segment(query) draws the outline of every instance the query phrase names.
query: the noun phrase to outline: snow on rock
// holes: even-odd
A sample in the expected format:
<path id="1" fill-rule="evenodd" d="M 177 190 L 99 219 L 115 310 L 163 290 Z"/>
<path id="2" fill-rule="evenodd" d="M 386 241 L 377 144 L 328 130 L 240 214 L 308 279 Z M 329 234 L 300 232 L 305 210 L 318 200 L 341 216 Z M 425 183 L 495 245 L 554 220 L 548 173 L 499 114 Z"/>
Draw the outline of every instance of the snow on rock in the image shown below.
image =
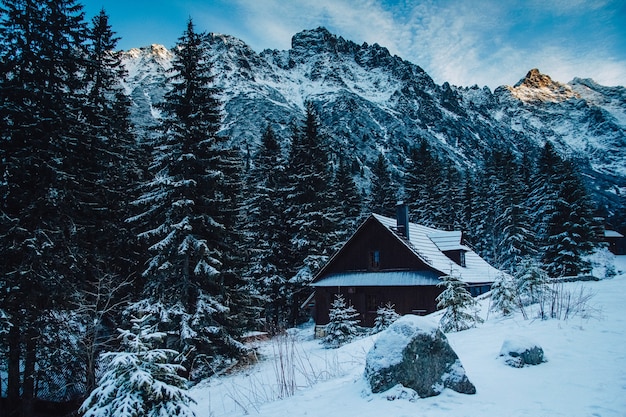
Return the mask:
<path id="1" fill-rule="evenodd" d="M 428 397 L 439 395 L 445 388 L 449 388 L 460 393 L 474 394 L 476 389 L 466 376 L 465 371 L 457 355 L 450 346 L 444 334 L 439 330 L 437 325 L 430 319 L 411 315 L 406 315 L 395 322 L 385 331 L 381 333 L 378 339 L 366 358 L 365 376 L 373 393 L 378 393 L 394 388 L 399 384 L 414 391 L 421 397 Z"/>
<path id="2" fill-rule="evenodd" d="M 504 358 L 506 364 L 513 367 L 520 368 L 526 365 L 537 365 L 545 361 L 544 356 L 544 352 L 540 345 L 523 337 L 517 336 L 505 339 L 500 351 L 500 357 Z"/>
<path id="3" fill-rule="evenodd" d="M 470 168 L 480 165 L 493 147 L 510 149 L 518 156 L 523 149 L 532 150 L 550 140 L 561 154 L 580 161 L 582 170 L 589 176 L 593 191 L 610 212 L 622 210 L 623 204 L 613 195 L 624 187 L 626 172 L 624 140 L 626 136 L 626 89 L 622 87 L 604 87 L 590 80 L 576 79 L 571 84 L 562 84 L 535 69 L 513 87 L 499 87 L 493 93 L 487 88 L 437 85 L 422 68 L 390 53 L 380 45 L 356 44 L 333 34 L 322 28 L 295 33 L 290 50 L 267 50 L 257 53 L 242 41 L 228 35 L 210 34 L 207 39 L 217 87 L 224 105 L 223 135 L 238 147 L 253 154 L 260 144 L 261 133 L 270 122 L 283 149 L 288 149 L 292 134 L 291 123 L 303 117 L 306 102 L 312 102 L 319 113 L 321 129 L 328 130 L 332 147 L 342 156 L 358 165 L 365 175 L 355 177 L 367 192 L 371 180 L 369 169 L 381 152 L 387 157 L 394 175 L 403 176 L 409 150 L 416 146 L 416 138 L 424 138 L 441 160 L 451 160 L 460 166 Z M 131 112 L 134 125 L 141 137 L 150 138 L 153 126 L 161 116 L 158 105 L 172 85 L 168 77 L 172 54 L 159 44 L 122 53 L 123 61 L 128 73 L 122 82 L 132 102 Z"/>

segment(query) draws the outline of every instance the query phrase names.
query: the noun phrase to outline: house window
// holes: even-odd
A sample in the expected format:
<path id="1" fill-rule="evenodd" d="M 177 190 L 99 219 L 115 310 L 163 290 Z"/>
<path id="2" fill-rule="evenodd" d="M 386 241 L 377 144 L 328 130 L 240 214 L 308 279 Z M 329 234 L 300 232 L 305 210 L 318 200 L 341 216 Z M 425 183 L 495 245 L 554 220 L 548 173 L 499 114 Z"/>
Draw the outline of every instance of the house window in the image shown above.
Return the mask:
<path id="1" fill-rule="evenodd" d="M 380 251 L 376 250 L 374 251 L 370 251 L 369 254 L 369 268 L 372 269 L 379 269 L 380 265 Z"/>
<path id="2" fill-rule="evenodd" d="M 466 267 L 466 262 L 465 251 L 461 250 L 459 256 L 459 263 L 461 267 Z"/>

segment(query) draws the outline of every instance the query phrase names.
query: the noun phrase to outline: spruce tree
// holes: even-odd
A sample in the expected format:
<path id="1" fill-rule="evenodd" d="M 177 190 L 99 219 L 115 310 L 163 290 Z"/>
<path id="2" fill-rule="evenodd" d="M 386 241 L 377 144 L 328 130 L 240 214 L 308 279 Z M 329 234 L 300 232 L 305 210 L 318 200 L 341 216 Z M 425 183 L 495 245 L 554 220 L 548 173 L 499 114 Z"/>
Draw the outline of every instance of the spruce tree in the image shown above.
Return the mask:
<path id="1" fill-rule="evenodd" d="M 158 332 L 155 325 L 150 323 L 151 317 L 147 315 L 139 319 L 131 320 L 132 330 L 120 330 L 123 351 L 105 353 L 102 358 L 106 365 L 97 387 L 84 402 L 79 411 L 86 417 L 112 416 L 121 417 L 147 417 L 168 416 L 191 417 L 196 416 L 189 406 L 195 402 L 186 391 L 186 379 L 180 376 L 186 370 L 181 366 L 172 362 L 179 353 L 173 350 L 156 348 L 156 344 L 167 335 L 162 332 Z"/>
<path id="2" fill-rule="evenodd" d="M 448 160 L 442 164 L 441 177 L 438 181 L 438 186 L 432 198 L 438 202 L 433 204 L 432 218 L 431 220 L 435 226 L 448 230 L 458 230 L 462 225 L 462 194 L 463 184 L 461 174 L 452 160 Z"/>
<path id="3" fill-rule="evenodd" d="M 510 275 L 500 274 L 495 280 L 491 288 L 491 310 L 499 312 L 504 316 L 509 316 L 514 312 L 518 304 L 518 296 L 515 282 Z"/>
<path id="4" fill-rule="evenodd" d="M 547 272 L 532 258 L 525 258 L 516 269 L 516 273 L 514 277 L 516 290 L 522 305 L 528 305 L 542 301 L 547 293 L 550 291 L 549 284 L 549 277 Z"/>
<path id="5" fill-rule="evenodd" d="M 249 275 L 254 283 L 262 302 L 264 324 L 271 330 L 279 330 L 290 323 L 289 304 L 289 289 L 288 280 L 292 265 L 288 264 L 288 250 L 290 243 L 285 212 L 286 196 L 284 191 L 286 184 L 286 162 L 283 157 L 281 148 L 272 127 L 268 125 L 261 139 L 261 147 L 253 159 L 253 164 L 247 183 L 252 195 L 247 203 L 247 230 L 251 257 Z"/>
<path id="6" fill-rule="evenodd" d="M 386 216 L 395 216 L 395 208 L 398 197 L 396 188 L 392 180 L 387 161 L 383 154 L 379 154 L 378 158 L 371 169 L 372 173 L 372 183 L 371 192 L 368 203 L 368 208 L 370 212 L 380 214 Z"/>
<path id="7" fill-rule="evenodd" d="M 330 309 L 330 321 L 326 328 L 326 335 L 321 342 L 326 348 L 337 348 L 353 340 L 358 334 L 358 325 L 359 321 L 357 318 L 359 314 L 352 305 L 347 305 L 344 297 L 340 294 L 336 294 Z"/>
<path id="8" fill-rule="evenodd" d="M 372 329 L 372 334 L 378 333 L 386 329 L 397 320 L 401 316 L 395 311 L 394 306 L 391 302 L 387 302 L 384 306 L 380 306 L 377 310 L 377 314 L 374 327 Z"/>
<path id="9" fill-rule="evenodd" d="M 449 275 L 441 277 L 441 281 L 438 285 L 445 288 L 442 292 L 436 299 L 438 309 L 446 309 L 440 321 L 441 330 L 445 332 L 466 330 L 483 321 L 478 315 L 478 306 L 476 301 L 465 287 L 466 285 L 460 279 L 456 271 L 452 271 Z"/>
<path id="10" fill-rule="evenodd" d="M 494 229 L 496 244 L 494 257 L 496 266 L 511 273 L 515 273 L 515 268 L 524 258 L 534 256 L 536 252 L 535 244 L 535 235 L 527 208 L 526 203 L 528 199 L 528 188 L 523 177 L 524 168 L 518 163 L 510 151 L 498 152 L 495 163 L 497 172 L 497 196 L 495 200 L 497 214 Z"/>
<path id="11" fill-rule="evenodd" d="M 590 265 L 585 258 L 597 245 L 596 228 L 591 201 L 579 174 L 571 161 L 564 160 L 559 156 L 551 143 L 547 141 L 541 153 L 533 184 L 534 189 L 531 195 L 532 200 L 537 203 L 538 208 L 536 215 L 540 240 L 541 260 L 547 272 L 553 277 L 568 276 L 573 276 L 590 271 Z"/>
<path id="12" fill-rule="evenodd" d="M 285 212 L 288 217 L 288 228 L 290 235 L 290 253 L 288 257 L 292 263 L 293 269 L 290 275 L 291 295 L 290 305 L 294 322 L 298 320 L 300 304 L 311 294 L 308 284 L 315 274 L 323 265 L 331 254 L 338 240 L 336 211 L 328 209 L 333 206 L 329 186 L 332 177 L 329 162 L 327 137 L 320 131 L 318 119 L 312 104 L 307 103 L 304 124 L 295 127 L 287 169 L 286 205 Z"/>
<path id="13" fill-rule="evenodd" d="M 207 375 L 243 353 L 245 348 L 234 338 L 243 331 L 239 315 L 246 311 L 245 292 L 238 270 L 237 243 L 241 237 L 238 230 L 240 187 L 240 160 L 237 153 L 226 146 L 225 138 L 218 136 L 221 120 L 220 104 L 211 73 L 211 65 L 206 54 L 205 33 L 197 33 L 190 19 L 176 46 L 171 74 L 172 90 L 166 94 L 162 108 L 165 115 L 160 127 L 160 134 L 151 169 L 154 177 L 143 185 L 144 194 L 134 203 L 145 210 L 130 219 L 144 229 L 138 236 L 148 242 L 149 257 L 143 275 L 145 279 L 144 300 L 135 304 L 134 309 L 152 311 L 162 318 L 160 329 L 168 333 L 168 345 L 181 352 L 193 380 Z"/>
<path id="14" fill-rule="evenodd" d="M 355 230 L 362 215 L 362 198 L 353 179 L 351 168 L 344 157 L 340 156 L 338 165 L 331 186 L 330 192 L 333 197 L 332 200 L 337 210 L 339 229 L 336 249 L 338 249 Z"/>
<path id="15" fill-rule="evenodd" d="M 49 356 L 47 352 L 65 348 L 64 344 L 52 346 L 53 341 L 41 334 L 55 309 L 67 308 L 67 294 L 80 285 L 85 254 L 78 238 L 82 225 L 77 222 L 78 195 L 80 190 L 82 172 L 80 162 L 87 157 L 78 147 L 85 135 L 85 126 L 80 114 L 83 86 L 85 25 L 81 6 L 72 0 L 47 1 L 39 0 L 4 0 L 0 12 L 0 169 L 3 176 L 0 227 L 0 254 L 5 260 L 0 268 L 3 278 L 0 282 L 0 303 L 12 319 L 7 342 L 7 404 L 10 413 L 16 412 L 20 403 L 22 415 L 31 415 L 36 383 L 35 373 L 42 363 L 60 356 Z"/>

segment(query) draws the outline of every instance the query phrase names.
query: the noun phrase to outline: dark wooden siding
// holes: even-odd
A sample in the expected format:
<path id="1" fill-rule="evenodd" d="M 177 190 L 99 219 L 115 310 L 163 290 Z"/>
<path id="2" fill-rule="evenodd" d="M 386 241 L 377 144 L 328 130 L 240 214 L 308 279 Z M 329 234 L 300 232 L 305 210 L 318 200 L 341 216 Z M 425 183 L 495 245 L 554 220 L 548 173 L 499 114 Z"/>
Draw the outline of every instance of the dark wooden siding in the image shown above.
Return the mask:
<path id="1" fill-rule="evenodd" d="M 443 289 L 435 286 L 391 287 L 375 286 L 377 287 L 317 287 L 315 295 L 315 321 L 319 326 L 329 323 L 329 310 L 336 294 L 342 294 L 348 303 L 353 306 L 359 313 L 360 325 L 367 327 L 373 327 L 377 308 L 389 302 L 394 304 L 396 312 L 402 315 L 409 314 L 427 314 L 436 311 L 436 298 Z"/>
<path id="2" fill-rule="evenodd" d="M 433 270 L 423 262 L 389 230 L 371 217 L 353 236 L 325 268 L 322 272 L 324 276 L 334 273 L 351 271 L 386 270 Z M 379 251 L 379 264 L 374 268 L 370 262 L 371 255 L 374 251 Z"/>

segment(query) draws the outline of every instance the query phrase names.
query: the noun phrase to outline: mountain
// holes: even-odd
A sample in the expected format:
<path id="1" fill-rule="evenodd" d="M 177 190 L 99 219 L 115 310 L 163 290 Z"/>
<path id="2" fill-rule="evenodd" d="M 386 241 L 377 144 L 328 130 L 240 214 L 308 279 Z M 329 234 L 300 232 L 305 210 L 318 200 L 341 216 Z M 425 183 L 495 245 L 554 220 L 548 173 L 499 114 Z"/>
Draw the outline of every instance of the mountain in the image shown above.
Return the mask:
<path id="1" fill-rule="evenodd" d="M 323 130 L 328 133 L 334 151 L 351 159 L 365 174 L 360 186 L 368 190 L 369 169 L 381 153 L 388 159 L 397 180 L 403 176 L 409 150 L 424 138 L 440 157 L 449 158 L 462 167 L 470 168 L 480 165 L 488 151 L 495 148 L 507 148 L 517 154 L 534 153 L 549 139 L 560 153 L 577 161 L 589 182 L 597 202 L 606 209 L 606 216 L 616 215 L 624 210 L 626 187 L 626 88 L 601 86 L 589 79 L 575 79 L 565 85 L 534 69 L 513 86 L 501 86 L 492 91 L 486 87 L 460 87 L 447 84 L 437 85 L 422 68 L 397 56 L 392 56 L 387 49 L 377 44 L 357 44 L 332 34 L 324 28 L 302 31 L 292 37 L 291 49 L 286 51 L 268 50 L 257 53 L 239 39 L 227 35 L 209 34 L 209 43 L 217 84 L 222 90 L 225 117 L 223 132 L 246 153 L 253 154 L 259 145 L 262 132 L 269 122 L 286 147 L 291 134 L 291 124 L 302 120 L 306 101 L 311 101 L 318 111 Z M 139 130 L 145 132 L 159 114 L 155 106 L 168 88 L 166 74 L 171 62 L 171 53 L 161 46 L 153 46 L 124 52 L 124 61 L 129 73 L 124 82 L 133 103 L 133 117 Z"/>

